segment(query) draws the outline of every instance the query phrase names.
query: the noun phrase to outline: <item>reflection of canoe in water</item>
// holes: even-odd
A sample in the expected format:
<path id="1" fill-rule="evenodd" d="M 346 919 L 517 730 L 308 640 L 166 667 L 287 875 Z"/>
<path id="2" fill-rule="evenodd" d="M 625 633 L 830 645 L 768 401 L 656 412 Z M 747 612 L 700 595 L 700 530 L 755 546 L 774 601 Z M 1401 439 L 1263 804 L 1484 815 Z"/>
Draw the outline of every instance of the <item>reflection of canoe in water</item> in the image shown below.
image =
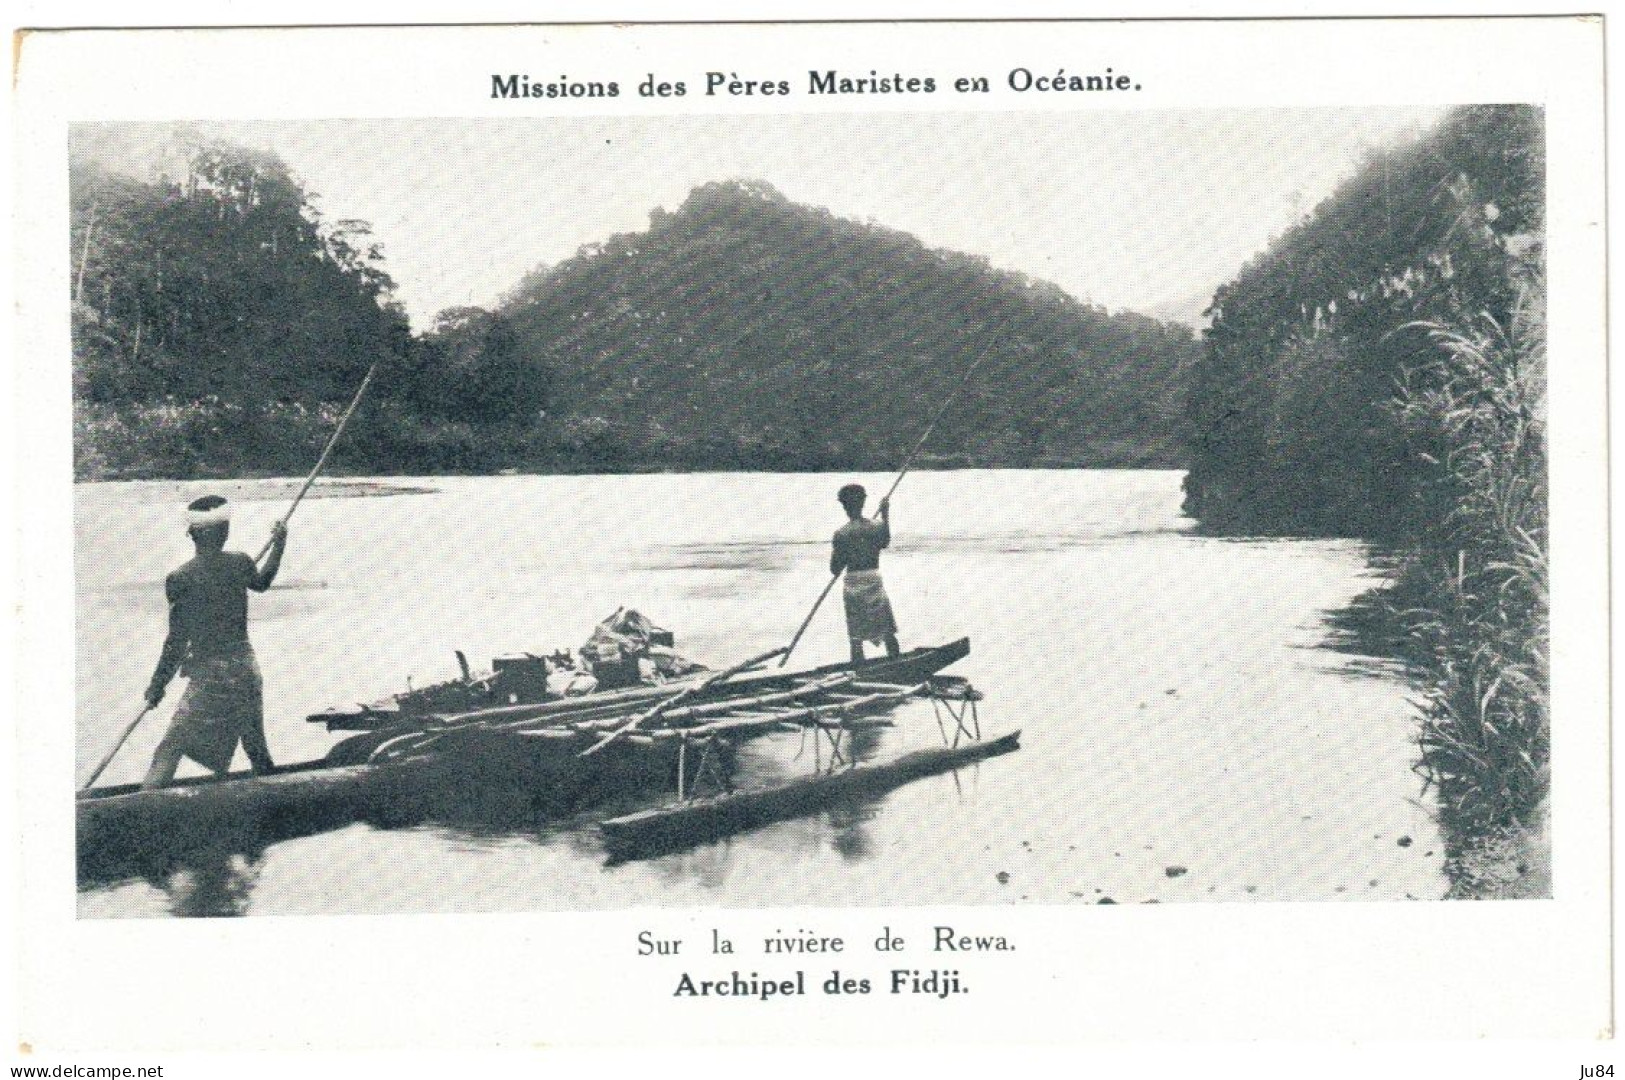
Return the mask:
<path id="1" fill-rule="evenodd" d="M 780 730 L 879 722 L 873 714 L 923 690 L 937 672 L 969 653 L 969 641 L 961 640 L 859 665 L 838 664 L 794 672 L 765 671 L 744 674 L 700 691 L 650 724 L 627 732 L 588 757 L 581 754 L 683 688 L 685 684 L 633 688 L 573 698 L 406 720 L 346 738 L 321 759 L 293 764 L 261 778 L 244 773 L 184 780 L 163 789 L 144 791 L 131 784 L 95 788 L 80 794 L 75 805 L 80 873 L 238 836 L 282 838 L 313 833 L 361 819 L 387 824 L 433 817 L 435 799 L 473 786 L 525 784 L 541 809 L 573 809 L 606 802 L 635 791 L 671 790 L 704 763 L 696 748 Z M 962 680 L 942 680 L 938 686 L 964 693 Z"/>

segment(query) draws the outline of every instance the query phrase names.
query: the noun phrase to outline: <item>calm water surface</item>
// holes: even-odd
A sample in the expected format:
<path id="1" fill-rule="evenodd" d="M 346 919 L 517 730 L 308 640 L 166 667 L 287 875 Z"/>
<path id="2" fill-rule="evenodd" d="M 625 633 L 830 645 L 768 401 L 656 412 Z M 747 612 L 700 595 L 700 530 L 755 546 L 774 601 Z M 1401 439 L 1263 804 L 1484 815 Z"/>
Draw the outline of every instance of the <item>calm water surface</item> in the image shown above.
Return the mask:
<path id="1" fill-rule="evenodd" d="M 974 652 L 952 669 L 984 690 L 983 731 L 1023 730 L 1021 751 L 848 806 L 659 859 L 607 867 L 590 818 L 548 822 L 488 814 L 389 830 L 359 824 L 132 880 L 81 884 L 81 916 L 508 911 L 673 906 L 972 904 L 1439 898 L 1444 892 L 1441 847 L 1413 772 L 1413 720 L 1399 679 L 1326 647 L 1326 616 L 1377 582 L 1362 544 L 1335 540 L 1236 541 L 1197 537 L 1180 511 L 1180 473 L 1152 471 L 914 473 L 894 501 L 895 545 L 882 564 L 907 647 L 970 635 Z M 704 474 L 637 476 L 449 478 L 333 486 L 300 506 L 277 587 L 251 599 L 251 630 L 265 678 L 269 744 L 280 762 L 321 756 L 334 738 L 302 717 L 325 705 L 365 699 L 456 674 L 455 648 L 482 666 L 495 654 L 577 646 L 618 605 L 634 606 L 677 632 L 679 651 L 718 667 L 785 642 L 826 580 L 827 537 L 842 520 L 833 492 L 852 476 Z M 201 492 L 221 490 L 239 504 L 232 546 L 257 551 L 291 490 L 288 482 L 82 484 L 77 491 L 77 761 L 85 776 L 137 705 L 164 636 L 163 574 L 190 555 L 180 508 Z M 928 702 L 910 702 L 865 750 L 874 761 L 940 742 Z M 811 767 L 791 733 L 750 743 L 739 764 L 742 782 L 797 775 Z M 138 780 L 180 695 L 178 683 L 104 776 L 106 782 Z M 796 655 L 799 664 L 842 659 L 846 642 L 838 598 L 825 605 Z M 857 477 L 882 491 L 889 476 Z"/>

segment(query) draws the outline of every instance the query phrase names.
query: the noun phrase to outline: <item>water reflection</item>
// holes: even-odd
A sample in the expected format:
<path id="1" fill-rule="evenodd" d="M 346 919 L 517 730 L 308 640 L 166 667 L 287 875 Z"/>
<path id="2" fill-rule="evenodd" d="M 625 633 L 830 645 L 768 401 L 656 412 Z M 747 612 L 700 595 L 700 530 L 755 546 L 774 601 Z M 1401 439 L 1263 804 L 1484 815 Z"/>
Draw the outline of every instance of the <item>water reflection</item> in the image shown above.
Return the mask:
<path id="1" fill-rule="evenodd" d="M 864 864 L 881 850 L 872 833 L 887 799 L 897 789 L 928 776 L 949 772 L 960 795 L 959 769 L 976 769 L 975 760 L 1020 749 L 1014 735 L 985 743 L 953 740 L 945 731 L 935 753 L 883 754 L 889 722 L 844 729 L 808 730 L 791 762 L 761 759 L 740 771 L 751 776 L 747 789 L 728 801 L 702 799 L 672 812 L 638 816 L 635 822 L 606 824 L 607 867 L 646 861 L 667 862 L 663 875 L 675 867 L 701 866 L 710 874 L 711 864 L 691 858 L 694 851 L 729 847 L 733 836 L 750 833 L 755 848 L 811 859 L 827 848 L 846 865 Z"/>
<path id="2" fill-rule="evenodd" d="M 166 896 L 170 914 L 181 917 L 232 917 L 245 915 L 265 857 L 265 847 L 249 844 L 239 851 L 235 845 L 216 846 L 193 850 L 148 867 L 141 876 L 146 883 Z"/>
<path id="3" fill-rule="evenodd" d="M 222 862 L 217 853 L 80 880 L 86 917 L 163 913 L 173 871 L 187 910 L 301 914 L 476 910 L 531 911 L 842 903 L 975 905 L 1099 899 L 1383 899 L 1443 895 L 1435 828 L 1417 797 L 1407 688 L 1329 644 L 1327 615 L 1373 584 L 1367 548 L 1344 540 L 1200 537 L 1181 514 L 1177 472 L 962 471 L 911 476 L 898 507 L 897 545 L 885 569 L 907 645 L 972 636 L 975 651 L 956 669 L 989 695 L 989 734 L 1024 726 L 1031 748 L 978 771 L 919 783 L 606 872 L 598 821 L 671 798 L 675 773 L 596 795 L 565 774 L 526 787 L 495 768 L 471 791 L 405 789 L 345 815 L 346 829 L 308 813 L 263 823 Z M 850 479 L 884 485 L 890 477 L 702 474 L 696 476 L 439 478 L 419 497 L 312 501 L 283 573 L 330 587 L 275 591 L 257 600 L 253 621 L 278 760 L 321 757 L 332 736 L 290 718 L 451 672 L 453 646 L 478 659 L 581 641 L 618 604 L 636 605 L 678 631 L 681 650 L 716 665 L 784 643 L 823 583 L 835 488 Z M 172 509 L 216 485 L 81 484 L 75 491 L 76 755 L 81 776 L 116 738 L 162 634 L 164 574 L 187 555 Z M 811 774 L 814 751 L 790 732 L 752 742 L 731 766 L 736 789 Z M 873 732 L 881 762 L 940 740 L 927 707 L 897 709 L 897 729 Z M 841 659 L 847 650 L 838 602 L 826 604 L 800 647 L 807 664 Z M 243 506 L 243 536 L 263 536 L 289 484 L 243 482 L 267 500 Z M 138 780 L 163 728 L 160 722 L 135 734 L 108 781 Z M 432 573 L 423 571 L 422 535 L 456 537 L 435 548 Z"/>
<path id="4" fill-rule="evenodd" d="M 876 819 L 881 800 L 877 799 L 858 801 L 848 805 L 831 807 L 827 813 L 828 826 L 831 831 L 830 841 L 833 849 L 847 862 L 855 862 L 872 856 L 874 848 L 867 826 Z"/>
<path id="5" fill-rule="evenodd" d="M 1098 522 L 1085 529 L 1020 529 L 983 533 L 953 533 L 925 536 L 903 534 L 895 540 L 891 550 L 897 556 L 928 554 L 976 554 L 1007 555 L 1052 553 L 1164 538 L 1185 538 L 1195 534 L 1190 522 L 1150 528 L 1126 526 L 1121 522 Z M 810 558 L 804 548 L 824 552 L 828 541 L 788 538 L 732 543 L 690 543 L 654 545 L 646 558 L 624 564 L 628 571 L 740 571 L 758 573 L 776 573 Z M 1251 538 L 1211 537 L 1226 542 L 1256 542 Z"/>
<path id="6" fill-rule="evenodd" d="M 593 826 L 601 819 L 654 805 L 677 790 L 677 756 L 659 747 L 601 754 L 584 764 L 572 753 L 548 753 L 527 739 L 477 739 L 446 760 L 413 766 L 410 776 L 393 781 L 383 773 L 341 798 L 268 809 L 247 808 L 172 831 L 146 823 L 114 822 L 97 827 L 78 851 L 79 888 L 83 892 L 140 880 L 169 897 L 171 914 L 183 916 L 227 916 L 245 913 L 267 851 L 274 846 L 359 824 L 380 832 L 427 831 L 443 838 L 447 848 L 471 852 L 498 849 L 516 840 L 547 846 L 561 843 L 580 856 L 601 860 L 604 851 Z M 714 754 L 686 756 L 684 786 L 692 790 L 702 765 L 718 790 L 734 790 L 739 752 L 719 742 Z"/>
<path id="7" fill-rule="evenodd" d="M 849 797 L 836 802 L 807 820 L 801 832 L 808 844 L 816 847 L 826 840 L 831 848 L 847 863 L 855 862 L 872 857 L 875 849 L 869 826 L 877 819 L 885 794 L 866 797 Z M 826 742 L 814 752 L 823 758 L 814 762 L 812 769 L 825 776 L 877 760 L 883 740 L 883 729 L 877 726 L 864 726 L 843 733 L 840 744 L 833 755 L 823 752 L 830 748 Z M 821 733 L 811 732 L 808 741 L 825 738 Z"/>
<path id="8" fill-rule="evenodd" d="M 222 917 L 246 915 L 268 851 L 278 844 L 359 823 L 379 832 L 426 831 L 438 836 L 449 851 L 496 852 L 518 842 L 565 850 L 602 863 L 607 851 L 595 825 L 607 818 L 668 803 L 676 790 L 676 759 L 643 751 L 635 767 L 599 770 L 595 782 L 566 782 L 566 770 L 514 762 L 515 754 L 486 753 L 411 795 L 396 786 L 380 797 L 346 804 L 348 811 L 273 814 L 238 822 L 199 839 L 143 844 L 137 853 L 81 851 L 80 890 L 140 881 L 164 896 L 169 914 L 185 917 Z M 800 779 L 837 775 L 874 761 L 882 752 L 885 728 L 878 723 L 846 731 L 808 731 L 798 747 L 795 735 L 785 734 L 741 747 L 717 742 L 715 754 L 685 756 L 684 788 L 701 796 L 786 785 Z M 769 827 L 783 830 L 778 841 L 806 851 L 832 850 L 846 863 L 872 858 L 877 849 L 870 831 L 886 798 L 883 792 L 826 803 Z M 728 877 L 735 848 L 734 833 L 697 837 L 667 849 L 656 848 L 615 856 L 608 866 L 647 860 L 665 880 L 715 887 Z"/>
<path id="9" fill-rule="evenodd" d="M 663 877 L 691 877 L 704 883 L 722 872 L 711 858 L 726 855 L 738 833 L 768 824 L 768 833 L 783 826 L 799 847 L 815 851 L 828 837 L 837 850 L 858 859 L 872 850 L 863 828 L 874 819 L 877 799 L 854 799 L 827 807 L 799 801 L 745 820 L 743 827 L 697 825 L 670 836 L 611 845 L 605 866 L 648 861 L 658 864 Z M 849 730 L 803 728 L 799 735 L 785 734 L 737 746 L 719 742 L 721 768 L 702 773 L 698 764 L 685 784 L 689 795 L 701 798 L 791 788 L 796 781 L 834 775 L 873 760 L 880 750 L 884 725 L 875 722 Z M 670 794 L 647 805 L 670 802 Z"/>
<path id="10" fill-rule="evenodd" d="M 823 542 L 786 539 L 780 540 L 721 543 L 683 543 L 657 546 L 651 551 L 655 558 L 628 563 L 626 569 L 645 571 L 699 571 L 732 570 L 762 572 L 776 572 L 788 566 L 793 558 L 799 558 L 801 553 L 790 550 L 800 547 L 823 547 Z"/>
<path id="11" fill-rule="evenodd" d="M 876 712 L 858 726 L 784 733 L 739 744 L 716 741 L 714 753 L 684 755 L 683 788 L 693 797 L 779 790 L 806 791 L 789 804 L 714 829 L 629 848 L 606 845 L 597 825 L 608 818 L 670 804 L 677 785 L 677 755 L 648 748 L 620 756 L 602 755 L 602 766 L 582 766 L 573 755 L 540 755 L 526 740 L 489 738 L 462 750 L 462 760 L 414 774 L 414 783 L 388 785 L 343 803 L 237 819 L 200 839 L 147 843 L 134 854 L 81 851 L 81 891 L 139 880 L 164 896 L 169 914 L 186 917 L 221 917 L 247 914 L 269 850 L 278 844 L 358 824 L 377 831 L 434 835 L 441 850 L 494 857 L 528 846 L 559 850 L 612 870 L 642 863 L 670 885 L 718 889 L 740 870 L 740 855 L 753 850 L 812 858 L 829 851 L 844 865 L 864 864 L 882 852 L 873 832 L 894 789 L 921 774 L 829 790 L 805 781 L 840 780 L 885 770 L 898 755 L 891 716 Z M 893 711 L 908 714 L 918 730 L 927 732 L 924 703 L 916 702 Z M 978 774 L 977 763 L 945 769 L 964 802 L 960 770 Z"/>

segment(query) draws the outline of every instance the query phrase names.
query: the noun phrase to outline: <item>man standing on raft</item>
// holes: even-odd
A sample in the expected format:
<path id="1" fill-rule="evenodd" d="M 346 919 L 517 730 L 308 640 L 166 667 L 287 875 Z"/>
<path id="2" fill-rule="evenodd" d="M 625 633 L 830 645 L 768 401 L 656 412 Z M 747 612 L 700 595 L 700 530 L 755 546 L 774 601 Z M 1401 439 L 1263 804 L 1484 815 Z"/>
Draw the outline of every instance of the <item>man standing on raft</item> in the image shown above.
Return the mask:
<path id="1" fill-rule="evenodd" d="M 840 489 L 837 497 L 850 519 L 833 536 L 830 574 L 838 575 L 845 571 L 843 594 L 852 662 L 861 663 L 865 660 L 864 643 L 870 641 L 884 644 L 888 656 L 895 657 L 900 653 L 895 620 L 878 568 L 880 552 L 890 544 L 889 498 L 880 501 L 877 519 L 871 520 L 862 516 L 867 493 L 860 484 L 848 484 Z"/>
<path id="2" fill-rule="evenodd" d="M 179 669 L 190 681 L 142 785 L 145 790 L 170 784 L 183 755 L 220 774 L 225 775 L 240 740 L 256 776 L 275 771 L 264 733 L 261 675 L 247 634 L 247 591 L 265 592 L 276 578 L 286 541 L 285 522 L 274 523 L 268 557 L 263 569 L 246 553 L 223 551 L 230 525 L 225 498 L 207 495 L 188 505 L 188 532 L 196 548 L 196 556 L 167 576 L 164 587 L 169 604 L 168 635 L 145 697 L 150 708 L 162 701 L 167 684 Z"/>

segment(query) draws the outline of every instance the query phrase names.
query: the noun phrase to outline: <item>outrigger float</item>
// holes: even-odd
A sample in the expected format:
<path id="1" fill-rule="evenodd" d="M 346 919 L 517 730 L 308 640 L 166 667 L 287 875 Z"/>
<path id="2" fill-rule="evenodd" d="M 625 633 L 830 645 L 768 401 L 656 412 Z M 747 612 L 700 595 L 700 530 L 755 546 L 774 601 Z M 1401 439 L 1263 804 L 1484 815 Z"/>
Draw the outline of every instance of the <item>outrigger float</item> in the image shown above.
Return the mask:
<path id="1" fill-rule="evenodd" d="M 651 790 L 676 788 L 675 803 L 605 820 L 600 824 L 612 859 L 682 846 L 814 808 L 822 802 L 877 793 L 918 777 L 1017 749 L 1017 734 L 981 741 L 975 691 L 962 679 L 939 672 L 970 653 L 968 638 L 858 665 L 836 664 L 794 672 L 749 670 L 784 651 L 778 649 L 732 668 L 671 683 L 443 713 L 372 707 L 319 713 L 309 718 L 336 731 L 357 731 L 319 759 L 280 767 L 274 774 L 195 778 L 151 791 L 127 783 L 80 792 L 76 808 L 80 869 L 140 862 L 142 856 L 246 835 L 281 838 L 321 831 L 353 821 L 410 821 L 433 815 L 432 803 L 452 790 L 492 785 L 524 785 L 538 811 L 563 812 L 646 799 Z M 748 793 L 729 791 L 722 765 L 744 739 L 793 730 L 819 741 L 816 776 Z M 843 749 L 852 732 L 889 724 L 887 710 L 913 697 L 928 697 L 936 708 L 945 746 L 878 765 L 864 765 Z"/>
<path id="2" fill-rule="evenodd" d="M 672 804 L 608 819 L 600 824 L 611 860 L 617 862 L 669 853 L 777 821 L 812 812 L 834 802 L 876 797 L 908 782 L 1019 749 L 1019 731 L 988 741 L 973 735 L 960 744 L 956 737 L 971 731 L 960 725 L 955 731 L 956 745 L 916 751 L 889 763 L 862 765 L 843 757 L 838 744 L 833 745 L 828 765 L 813 776 L 754 790 L 678 800 Z M 963 717 L 955 713 L 955 720 L 962 725 Z"/>

